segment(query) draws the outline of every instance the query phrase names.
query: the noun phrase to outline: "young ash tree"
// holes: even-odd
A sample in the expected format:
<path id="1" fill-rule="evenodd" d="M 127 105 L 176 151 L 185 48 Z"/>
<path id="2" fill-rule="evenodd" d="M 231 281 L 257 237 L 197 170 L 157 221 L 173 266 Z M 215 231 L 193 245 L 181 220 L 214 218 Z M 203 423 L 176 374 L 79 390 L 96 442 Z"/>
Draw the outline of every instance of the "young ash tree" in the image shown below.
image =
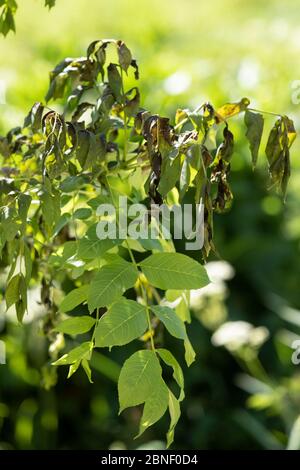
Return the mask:
<path id="1" fill-rule="evenodd" d="M 45 103 L 35 103 L 26 118 L 22 127 L 16 127 L 0 138 L 0 220 L 0 240 L 1 266 L 7 272 L 6 308 L 14 307 L 20 324 L 29 308 L 26 291 L 36 284 L 41 285 L 41 302 L 44 307 L 43 330 L 49 341 L 49 361 L 44 379 L 46 388 L 54 384 L 56 367 L 68 365 L 68 378 L 81 366 L 92 383 L 90 363 L 94 350 L 123 346 L 135 340 L 137 351 L 124 362 L 118 381 L 120 412 L 129 407 L 144 404 L 138 435 L 156 422 L 169 410 L 170 426 L 167 435 L 168 446 L 172 443 L 184 393 L 184 375 L 178 360 L 183 353 L 188 367 L 196 359 L 185 325 L 191 321 L 189 310 L 189 290 L 202 288 L 209 283 L 204 264 L 210 253 L 215 251 L 213 240 L 213 218 L 215 212 L 221 213 L 229 209 L 233 198 L 229 180 L 235 138 L 227 123 L 231 117 L 243 113 L 246 131 L 254 166 L 257 159 L 264 126 L 263 114 L 251 108 L 248 98 L 216 109 L 209 103 L 204 103 L 195 110 L 177 110 L 174 120 L 148 112 L 141 107 L 139 89 L 135 84 L 127 90 L 127 84 L 139 79 L 138 66 L 125 42 L 112 40 L 97 40 L 88 46 L 86 57 L 68 58 L 59 63 L 50 74 L 50 84 Z M 204 243 L 197 260 L 185 253 L 177 253 L 172 239 L 126 238 L 117 237 L 99 239 L 97 232 L 97 206 L 109 203 L 116 207 L 119 196 L 127 197 L 128 205 L 143 203 L 149 208 L 152 203 L 183 204 L 187 197 L 204 206 Z M 278 115 L 267 139 L 266 154 L 272 186 L 285 194 L 290 173 L 290 148 L 296 135 L 293 123 L 288 117 Z M 175 351 L 164 349 L 164 334 L 174 336 L 183 347 Z M 175 388 L 169 389 L 161 372 L 168 367 L 172 370 Z M 155 222 L 149 216 L 147 223 L 149 227 Z M 4 1 L 10 7 L 16 2 Z"/>

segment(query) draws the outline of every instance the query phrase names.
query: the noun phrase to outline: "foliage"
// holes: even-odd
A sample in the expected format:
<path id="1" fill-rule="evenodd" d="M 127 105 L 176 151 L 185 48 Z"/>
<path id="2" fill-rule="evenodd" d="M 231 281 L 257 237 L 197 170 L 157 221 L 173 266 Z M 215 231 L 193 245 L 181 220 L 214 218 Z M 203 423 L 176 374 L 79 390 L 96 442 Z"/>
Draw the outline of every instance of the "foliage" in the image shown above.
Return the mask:
<path id="1" fill-rule="evenodd" d="M 174 290 L 177 302 L 191 290 L 205 287 L 209 282 L 204 266 L 185 254 L 177 253 L 173 241 L 141 240 L 98 240 L 96 233 L 96 209 L 101 202 L 115 203 L 119 195 L 126 195 L 131 202 L 156 203 L 178 201 L 182 204 L 188 196 L 205 205 L 203 260 L 216 251 L 213 239 L 213 216 L 230 208 L 233 197 L 229 182 L 234 137 L 227 120 L 240 113 L 245 113 L 246 135 L 249 141 L 253 164 L 256 163 L 263 130 L 263 119 L 246 98 L 237 103 L 228 103 L 217 109 L 205 102 L 194 111 L 178 109 L 173 126 L 169 119 L 143 110 L 140 104 L 140 92 L 136 86 L 125 89 L 128 74 L 133 73 L 136 80 L 140 77 L 138 67 L 124 41 L 100 40 L 89 45 L 86 57 L 64 59 L 50 74 L 50 84 L 46 99 L 47 103 L 57 100 L 65 108 L 61 113 L 37 102 L 25 118 L 24 126 L 13 129 L 0 141 L 0 150 L 4 160 L 1 183 L 1 236 L 2 266 L 11 266 L 7 277 L 6 300 L 7 308 L 15 305 L 18 320 L 22 322 L 27 306 L 27 289 L 34 280 L 42 285 L 41 300 L 47 311 L 43 328 L 49 340 L 53 366 L 69 365 L 68 378 L 81 366 L 92 382 L 90 365 L 95 348 L 121 346 L 140 338 L 147 348 L 136 352 L 125 361 L 118 382 L 120 410 L 144 403 L 139 435 L 161 418 L 168 408 L 171 420 L 167 436 L 168 446 L 173 442 L 175 427 L 180 416 L 180 405 L 184 397 L 184 382 L 181 367 L 171 352 L 160 347 L 159 331 L 163 325 L 172 336 L 183 341 L 186 362 L 189 367 L 196 357 L 184 324 L 190 319 L 165 303 Z M 290 174 L 289 151 L 295 137 L 294 123 L 286 116 L 279 116 L 268 137 L 266 152 L 272 184 L 284 194 Z M 170 366 L 179 389 L 176 395 L 167 385 L 162 377 L 162 367 Z M 69 334 L 72 347 L 68 352 L 57 358 L 64 345 L 61 334 Z M 66 317 L 64 313 L 79 307 L 82 315 Z M 73 337 L 91 332 L 81 343 Z"/>
<path id="2" fill-rule="evenodd" d="M 14 0 L 0 0 L 0 32 L 5 36 L 11 31 L 15 31 L 15 22 L 14 17 L 16 13 L 18 6 L 17 2 Z M 55 0 L 45 0 L 45 6 L 51 9 L 55 4 Z"/>

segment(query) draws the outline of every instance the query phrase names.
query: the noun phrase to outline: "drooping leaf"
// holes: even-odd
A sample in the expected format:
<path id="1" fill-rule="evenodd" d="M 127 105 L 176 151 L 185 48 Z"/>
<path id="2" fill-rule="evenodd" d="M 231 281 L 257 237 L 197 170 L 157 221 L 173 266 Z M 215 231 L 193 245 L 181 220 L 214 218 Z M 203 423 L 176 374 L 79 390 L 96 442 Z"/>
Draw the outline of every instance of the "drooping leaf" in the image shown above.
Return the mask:
<path id="1" fill-rule="evenodd" d="M 59 219 L 60 215 L 60 196 L 59 192 L 55 189 L 51 187 L 51 193 L 49 189 L 45 187 L 40 197 L 41 204 L 41 208 L 43 216 L 48 233 L 52 233 L 52 230 Z"/>
<path id="2" fill-rule="evenodd" d="M 77 347 L 71 350 L 67 353 L 62 356 L 56 361 L 51 364 L 57 366 L 65 365 L 69 365 L 75 363 L 84 359 L 89 359 L 91 354 L 92 348 L 92 343 L 90 342 L 84 342 Z"/>
<path id="3" fill-rule="evenodd" d="M 167 157 L 163 159 L 161 170 L 161 174 L 160 181 L 158 187 L 158 191 L 164 198 L 170 190 L 175 186 L 180 176 L 180 170 L 181 162 L 179 154 L 174 160 Z"/>
<path id="4" fill-rule="evenodd" d="M 271 130 L 268 139 L 265 151 L 269 162 L 269 170 L 271 181 L 275 188 L 279 190 L 285 197 L 286 190 L 290 175 L 290 148 L 294 140 L 296 135 L 293 122 L 284 116 L 278 119 Z"/>
<path id="5" fill-rule="evenodd" d="M 20 194 L 18 198 L 19 216 L 22 222 L 22 232 L 24 233 L 26 229 L 27 215 L 30 207 L 31 201 L 32 199 L 30 195 L 23 193 L 21 194 Z"/>
<path id="6" fill-rule="evenodd" d="M 140 263 L 143 272 L 151 284 L 156 287 L 163 289 L 195 289 L 203 287 L 210 282 L 205 269 L 200 263 L 185 255 L 178 253 L 158 253 L 150 256 Z"/>
<path id="7" fill-rule="evenodd" d="M 283 116 L 284 124 L 285 122 L 285 127 L 288 139 L 288 147 L 290 148 L 296 138 L 297 134 L 295 128 L 294 123 L 291 119 L 286 116 Z"/>
<path id="8" fill-rule="evenodd" d="M 50 10 L 55 4 L 56 0 L 45 0 L 45 6 L 48 6 Z"/>
<path id="9" fill-rule="evenodd" d="M 126 45 L 123 41 L 118 41 L 117 45 L 117 49 L 119 61 L 119 63 L 124 71 L 127 72 L 128 69 L 131 64 L 132 60 L 132 56 L 130 51 Z"/>
<path id="10" fill-rule="evenodd" d="M 134 266 L 126 261 L 119 257 L 120 258 L 106 265 L 101 268 L 91 283 L 88 296 L 88 305 L 90 312 L 97 308 L 106 306 L 111 304 L 127 290 L 134 285 L 137 279 L 138 272 Z"/>
<path id="11" fill-rule="evenodd" d="M 169 389 L 169 398 L 168 402 L 169 412 L 171 420 L 169 429 L 167 435 L 167 447 L 170 447 L 174 440 L 174 434 L 175 428 L 178 422 L 181 415 L 180 405 L 179 401 L 173 394 Z"/>
<path id="12" fill-rule="evenodd" d="M 32 131 L 36 132 L 41 129 L 42 125 L 42 118 L 44 110 L 44 106 L 39 102 L 38 102 L 33 105 L 33 106 L 28 114 L 25 118 L 24 123 L 24 127 L 31 127 Z"/>
<path id="13" fill-rule="evenodd" d="M 160 320 L 165 326 L 171 335 L 175 337 L 180 339 L 185 340 L 187 336 L 185 326 L 182 320 L 177 316 L 175 311 L 171 307 L 165 306 L 155 305 L 157 306 L 151 306 L 151 309 L 153 312 Z"/>
<path id="14" fill-rule="evenodd" d="M 132 300 L 122 299 L 115 302 L 100 319 L 96 328 L 95 337 L 95 347 L 105 347 L 120 346 L 126 344 L 142 335 L 147 330 L 147 318 L 146 307 Z"/>
<path id="15" fill-rule="evenodd" d="M 116 100 L 120 102 L 122 95 L 122 79 L 120 74 L 116 65 L 111 63 L 108 67 L 107 71 L 108 73 L 108 79 L 109 85 L 113 93 Z"/>
<path id="16" fill-rule="evenodd" d="M 5 296 L 7 309 L 14 305 L 16 310 L 17 318 L 20 323 L 22 322 L 24 314 L 27 308 L 27 287 L 24 275 L 20 273 L 10 279 L 6 289 Z"/>
<path id="17" fill-rule="evenodd" d="M 181 202 L 183 198 L 191 183 L 191 169 L 189 161 L 187 158 L 185 158 L 182 165 L 180 176 L 180 180 L 179 184 L 180 192 L 179 198 L 180 202 Z"/>
<path id="18" fill-rule="evenodd" d="M 10 281 L 7 286 L 5 294 L 6 303 L 7 309 L 9 308 L 18 301 L 19 297 L 19 293 L 21 277 L 18 273 Z"/>
<path id="19" fill-rule="evenodd" d="M 27 309 L 27 286 L 24 275 L 20 274 L 19 295 L 19 300 L 15 303 L 16 309 L 17 318 L 19 322 L 21 324 L 25 313 Z"/>
<path id="20" fill-rule="evenodd" d="M 220 121 L 225 120 L 246 110 L 250 103 L 249 99 L 247 98 L 242 98 L 240 102 L 234 103 L 227 103 L 217 110 L 215 114 L 216 122 L 219 123 Z"/>
<path id="21" fill-rule="evenodd" d="M 189 367 L 195 360 L 196 353 L 195 352 L 189 339 L 188 338 L 184 340 L 185 354 L 185 359 L 188 366 Z"/>
<path id="22" fill-rule="evenodd" d="M 229 130 L 227 124 L 224 128 L 223 132 L 223 136 L 224 140 L 223 141 L 220 145 L 217 150 L 216 156 L 211 166 L 214 167 L 218 166 L 221 162 L 226 167 L 230 160 L 232 156 L 233 152 L 234 141 L 234 137 L 231 131 Z"/>
<path id="23" fill-rule="evenodd" d="M 140 350 L 132 355 L 129 359 L 126 360 L 121 370 L 119 378 L 118 386 L 120 409 L 120 413 L 126 408 L 144 403 L 153 392 L 157 389 L 157 385 L 161 380 L 161 367 L 155 353 L 150 350 Z"/>
<path id="24" fill-rule="evenodd" d="M 178 362 L 175 358 L 171 352 L 166 349 L 158 348 L 157 352 L 166 365 L 170 366 L 173 370 L 173 376 L 175 380 L 180 388 L 180 392 L 179 401 L 183 400 L 185 396 L 184 389 L 184 378 L 182 370 Z"/>
<path id="25" fill-rule="evenodd" d="M 160 379 L 155 388 L 149 395 L 145 403 L 140 423 L 139 432 L 136 437 L 140 437 L 144 431 L 158 421 L 165 413 L 168 407 L 169 390 L 168 388 L 162 379 Z"/>
<path id="26" fill-rule="evenodd" d="M 287 448 L 287 450 L 300 450 L 300 417 L 298 416 L 293 425 L 289 438 Z"/>
<path id="27" fill-rule="evenodd" d="M 253 111 L 246 110 L 244 117 L 244 121 L 247 128 L 246 135 L 247 139 L 248 139 L 252 157 L 252 162 L 254 167 L 256 166 L 258 155 L 259 148 L 263 132 L 264 122 L 263 116 L 259 113 L 251 112 Z"/>
<path id="28" fill-rule="evenodd" d="M 15 25 L 14 16 L 16 12 L 17 8 L 17 4 L 15 0 L 7 0 L 9 1 L 4 1 L 0 2 L 0 32 L 5 36 L 7 35 L 9 31 L 14 31 L 15 33 Z"/>
<path id="29" fill-rule="evenodd" d="M 82 367 L 86 374 L 90 383 L 93 383 L 92 376 L 92 372 L 90 367 L 89 362 L 86 358 L 83 358 L 81 362 Z"/>
<path id="30" fill-rule="evenodd" d="M 81 363 L 81 361 L 79 360 L 73 363 L 69 366 L 69 370 L 68 373 L 67 378 L 70 378 L 78 369 Z"/>

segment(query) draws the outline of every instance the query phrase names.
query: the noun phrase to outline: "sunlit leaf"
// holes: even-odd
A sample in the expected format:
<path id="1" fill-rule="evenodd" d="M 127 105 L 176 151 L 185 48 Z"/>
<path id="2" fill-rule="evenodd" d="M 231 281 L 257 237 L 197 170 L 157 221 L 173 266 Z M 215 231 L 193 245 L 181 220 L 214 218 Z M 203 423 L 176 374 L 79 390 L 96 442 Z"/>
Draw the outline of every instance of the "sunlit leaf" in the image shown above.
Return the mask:
<path id="1" fill-rule="evenodd" d="M 65 320 L 64 320 L 57 325 L 56 324 L 55 330 L 59 332 L 64 333 L 71 335 L 74 335 L 81 334 L 85 333 L 91 329 L 95 323 L 95 319 L 89 316 L 79 316 L 77 317 L 69 318 Z"/>
<path id="2" fill-rule="evenodd" d="M 73 290 L 68 293 L 60 304 L 59 308 L 61 312 L 65 312 L 73 310 L 73 309 L 87 300 L 88 293 L 89 287 L 88 285 L 84 285 L 80 287 Z"/>
<path id="3" fill-rule="evenodd" d="M 177 253 L 158 253 L 150 256 L 140 263 L 143 272 L 151 284 L 162 289 L 195 289 L 206 286 L 210 282 L 205 269 L 200 263 L 185 255 Z"/>
<path id="4" fill-rule="evenodd" d="M 249 99 L 247 98 L 242 98 L 240 102 L 234 103 L 227 103 L 225 104 L 216 111 L 216 121 L 219 122 L 223 120 L 225 120 L 246 110 L 250 103 Z"/>
<path id="5" fill-rule="evenodd" d="M 95 347 L 105 347 L 120 346 L 128 343 L 136 338 L 140 337 L 144 333 L 147 328 L 147 320 L 146 307 L 132 300 L 122 299 L 113 304 L 108 310 L 100 319 L 95 331 Z"/>
<path id="6" fill-rule="evenodd" d="M 135 267 L 130 263 L 120 258 L 119 258 L 113 262 L 102 267 L 97 274 L 91 283 L 88 296 L 88 304 L 90 312 L 99 307 L 103 307 L 111 304 L 127 290 L 134 285 L 137 279 L 138 273 Z"/>
<path id="7" fill-rule="evenodd" d="M 92 346 L 91 342 L 84 342 L 77 347 L 71 350 L 67 353 L 65 354 L 56 361 L 51 364 L 57 366 L 65 365 L 69 365 L 75 363 L 84 359 L 89 359 L 91 354 Z"/>

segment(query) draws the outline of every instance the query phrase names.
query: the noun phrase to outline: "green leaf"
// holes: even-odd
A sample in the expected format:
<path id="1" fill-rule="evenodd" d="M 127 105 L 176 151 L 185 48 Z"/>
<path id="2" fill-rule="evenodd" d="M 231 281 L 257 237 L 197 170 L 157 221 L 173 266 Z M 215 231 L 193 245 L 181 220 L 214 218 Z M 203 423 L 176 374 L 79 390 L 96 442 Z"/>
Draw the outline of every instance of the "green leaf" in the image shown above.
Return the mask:
<path id="1" fill-rule="evenodd" d="M 70 220 L 71 216 L 69 213 L 65 213 L 61 215 L 61 216 L 58 220 L 53 230 L 53 234 L 52 235 L 53 237 L 57 236 L 62 229 L 67 225 Z"/>
<path id="2" fill-rule="evenodd" d="M 75 176 L 69 176 L 61 183 L 60 188 L 62 192 L 69 193 L 78 190 L 83 186 L 87 184 L 88 180 L 86 176 L 82 175 L 79 175 Z"/>
<path id="3" fill-rule="evenodd" d="M 24 232 L 26 228 L 27 216 L 30 205 L 32 200 L 31 196 L 23 193 L 21 193 L 18 198 L 19 216 L 22 222 L 22 230 L 24 234 Z"/>
<path id="4" fill-rule="evenodd" d="M 112 203 L 112 201 L 110 197 L 106 195 L 102 195 L 102 194 L 96 197 L 91 199 L 87 201 L 87 205 L 88 205 L 95 211 L 97 211 L 98 206 L 102 204 L 108 204 Z"/>
<path id="5" fill-rule="evenodd" d="M 21 323 L 22 323 L 23 318 L 26 310 L 26 302 L 25 304 L 22 298 L 20 298 L 16 303 L 15 305 L 17 318 L 20 324 Z"/>
<path id="6" fill-rule="evenodd" d="M 165 197 L 169 191 L 173 189 L 177 182 L 180 176 L 180 169 L 181 165 L 180 154 L 174 160 L 166 156 L 163 160 L 161 170 L 161 174 L 160 181 L 158 187 L 158 192 L 163 196 L 161 197 Z"/>
<path id="7" fill-rule="evenodd" d="M 90 357 L 91 352 L 92 348 L 92 343 L 90 342 L 84 342 L 79 346 L 71 350 L 66 354 L 65 354 L 56 361 L 51 364 L 57 366 L 65 365 L 69 365 L 74 363 L 83 359 L 89 359 Z"/>
<path id="8" fill-rule="evenodd" d="M 67 334 L 72 335 L 82 334 L 85 333 L 91 329 L 95 323 L 95 319 L 89 316 L 79 316 L 81 317 L 77 317 L 69 318 L 59 323 L 55 328 L 56 331 Z"/>
<path id="9" fill-rule="evenodd" d="M 131 264 L 119 257 L 118 259 L 102 267 L 97 274 L 91 284 L 88 296 L 88 305 L 90 312 L 97 308 L 106 306 L 111 304 L 127 290 L 135 284 L 138 276 L 138 270 Z"/>
<path id="10" fill-rule="evenodd" d="M 159 355 L 166 365 L 170 366 L 173 370 L 173 377 L 179 386 L 180 388 L 180 392 L 179 401 L 183 400 L 185 396 L 184 389 L 184 378 L 182 370 L 178 362 L 170 351 L 161 348 L 156 350 Z"/>
<path id="11" fill-rule="evenodd" d="M 71 261 L 72 262 L 75 257 L 77 249 L 77 242 L 75 241 L 69 241 L 64 243 L 63 247 L 63 251 L 61 256 L 55 255 L 53 253 L 49 259 L 49 263 L 58 265 L 62 268 L 65 269 L 67 264 Z"/>
<path id="12" fill-rule="evenodd" d="M 121 370 L 118 383 L 118 387 L 120 407 L 120 413 L 126 408 L 144 403 L 156 388 L 161 379 L 161 367 L 155 353 L 150 350 L 140 350 L 132 355 L 129 359 L 126 360 Z"/>
<path id="13" fill-rule="evenodd" d="M 32 264 L 31 253 L 30 249 L 27 244 L 24 244 L 24 253 L 25 267 L 25 271 L 26 273 L 25 278 L 26 284 L 29 284 L 31 278 L 32 270 Z"/>
<path id="14" fill-rule="evenodd" d="M 161 376 L 161 370 L 158 359 L 153 351 L 139 351 L 129 358 L 125 363 L 121 371 L 118 386 L 119 390 L 120 408 L 120 412 L 125 408 L 136 404 L 145 403 L 140 425 L 138 437 L 150 426 L 159 420 L 164 414 L 168 405 L 168 389 Z"/>
<path id="15" fill-rule="evenodd" d="M 174 440 L 174 431 L 177 424 L 181 415 L 180 404 L 179 402 L 170 390 L 169 391 L 169 400 L 168 402 L 169 412 L 171 420 L 169 429 L 167 435 L 167 447 L 170 447 Z"/>
<path id="16" fill-rule="evenodd" d="M 78 369 L 81 363 L 81 361 L 79 360 L 74 363 L 70 365 L 67 378 L 70 378 Z"/>
<path id="17" fill-rule="evenodd" d="M 19 300 L 19 293 L 21 278 L 20 274 L 16 274 L 10 281 L 7 286 L 5 294 L 6 303 L 7 309 L 8 309 Z"/>
<path id="18" fill-rule="evenodd" d="M 188 158 L 185 158 L 182 165 L 180 176 L 180 181 L 179 185 L 180 189 L 180 197 L 179 199 L 181 202 L 191 182 L 191 169 L 190 164 Z"/>
<path id="19" fill-rule="evenodd" d="M 119 377 L 118 385 L 120 408 L 120 414 L 125 408 L 145 403 L 140 425 L 139 436 L 150 426 L 162 417 L 166 410 L 168 405 L 168 389 L 162 378 L 162 371 L 157 357 L 154 351 L 146 350 L 142 350 L 133 354 L 124 364 Z"/>
<path id="20" fill-rule="evenodd" d="M 95 347 L 105 347 L 120 346 L 126 344 L 142 335 L 147 330 L 147 312 L 145 306 L 142 305 L 132 300 L 122 299 L 113 304 L 108 310 L 100 319 L 95 332 Z"/>
<path id="21" fill-rule="evenodd" d="M 89 286 L 88 285 L 84 285 L 80 287 L 75 289 L 68 293 L 64 299 L 61 303 L 59 307 L 60 312 L 65 312 L 73 310 L 76 307 L 87 300 Z"/>
<path id="22" fill-rule="evenodd" d="M 153 312 L 160 320 L 165 326 L 171 335 L 175 337 L 180 339 L 185 340 L 187 336 L 185 326 L 183 322 L 176 314 L 174 310 L 167 306 L 151 306 L 151 309 Z"/>
<path id="23" fill-rule="evenodd" d="M 300 450 L 300 416 L 298 416 L 293 425 L 289 438 L 287 448 L 287 450 Z"/>
<path id="24" fill-rule="evenodd" d="M 91 209 L 87 208 L 81 208 L 79 209 L 78 209 L 74 212 L 73 217 L 75 219 L 84 220 L 90 217 L 91 217 L 92 213 Z"/>
<path id="25" fill-rule="evenodd" d="M 205 269 L 200 263 L 185 255 L 177 253 L 158 253 L 150 256 L 140 263 L 143 272 L 150 283 L 154 286 L 165 290 L 168 289 L 195 289 L 203 287 L 210 282 Z"/>
<path id="26" fill-rule="evenodd" d="M 91 226 L 87 232 L 86 236 L 79 241 L 78 252 L 78 257 L 82 259 L 94 259 L 100 257 L 102 257 L 104 253 L 116 246 L 122 242 L 122 240 L 106 238 L 107 239 L 100 240 L 97 235 L 96 230 L 97 224 Z"/>
<path id="27" fill-rule="evenodd" d="M 171 335 L 184 341 L 185 353 L 185 359 L 188 366 L 190 366 L 194 362 L 195 358 L 195 353 L 191 344 L 188 338 L 184 322 L 179 318 L 174 310 L 169 307 L 165 306 L 151 306 L 151 309 L 154 313 L 162 322 L 165 326 Z"/>
<path id="28" fill-rule="evenodd" d="M 41 204 L 41 208 L 43 216 L 48 232 L 52 233 L 52 228 L 58 221 L 60 217 L 60 193 L 52 187 L 52 192 L 50 192 L 46 189 L 44 189 L 40 197 Z"/>
<path id="29" fill-rule="evenodd" d="M 256 166 L 258 155 L 259 148 L 263 132 L 264 122 L 263 116 L 259 113 L 255 113 L 247 110 L 244 116 L 244 121 L 247 128 L 246 134 L 247 140 L 248 138 L 252 157 L 252 162 L 254 167 Z"/>
<path id="30" fill-rule="evenodd" d="M 50 10 L 55 4 L 56 0 L 45 0 L 45 4 L 46 8 L 48 6 Z"/>
<path id="31" fill-rule="evenodd" d="M 25 118 L 24 123 L 24 127 L 31 127 L 32 131 L 37 132 L 40 128 L 41 130 L 42 122 L 42 116 L 44 111 L 44 107 L 40 102 L 36 102 L 33 106 L 28 114 Z"/>
<path id="32" fill-rule="evenodd" d="M 195 360 L 196 353 L 195 352 L 193 348 L 191 343 L 188 338 L 184 341 L 185 353 L 185 359 L 188 366 L 189 367 Z"/>
<path id="33" fill-rule="evenodd" d="M 89 363 L 87 359 L 83 359 L 81 363 L 82 366 L 87 376 L 90 383 L 93 383 L 92 376 L 92 374 Z"/>
<path id="34" fill-rule="evenodd" d="M 168 407 L 168 402 L 169 390 L 168 388 L 162 379 L 160 379 L 157 384 L 155 388 L 152 392 L 148 397 L 145 403 L 142 416 L 140 422 L 139 433 L 136 438 L 142 435 L 143 432 L 149 427 L 158 421 L 165 413 Z"/>
<path id="35" fill-rule="evenodd" d="M 8 210 L 6 210 L 1 214 L 0 215 L 0 224 L 1 230 L 3 234 L 4 240 L 9 242 L 13 241 L 20 227 L 19 225 L 14 218 L 14 212 L 8 208 Z"/>
<path id="36" fill-rule="evenodd" d="M 17 4 L 14 0 L 10 0 L 10 2 L 6 4 L 3 5 L 3 3 L 0 4 L 2 7 L 0 19 L 0 32 L 5 36 L 7 35 L 9 31 L 14 31 L 15 33 L 15 28 L 14 15 L 17 9 Z"/>
<path id="37" fill-rule="evenodd" d="M 80 130 L 78 133 L 78 143 L 76 149 L 76 155 L 79 162 L 83 170 L 84 169 L 86 168 L 86 164 L 88 165 L 89 158 L 88 158 L 90 147 L 90 132 L 89 132 L 85 130 Z"/>

